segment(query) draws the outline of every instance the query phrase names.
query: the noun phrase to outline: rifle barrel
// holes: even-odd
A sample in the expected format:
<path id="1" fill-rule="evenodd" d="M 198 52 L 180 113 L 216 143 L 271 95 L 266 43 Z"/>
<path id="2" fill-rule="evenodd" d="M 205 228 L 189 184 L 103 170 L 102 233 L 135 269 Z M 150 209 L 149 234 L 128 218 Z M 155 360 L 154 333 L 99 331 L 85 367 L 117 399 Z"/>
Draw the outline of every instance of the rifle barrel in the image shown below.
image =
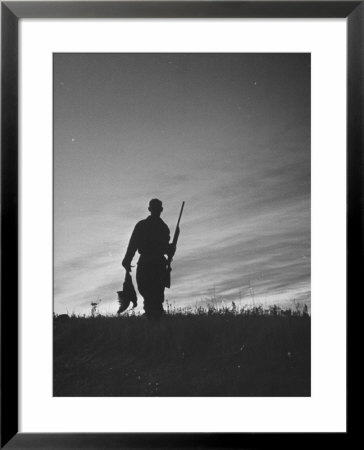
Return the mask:
<path id="1" fill-rule="evenodd" d="M 176 230 L 179 226 L 180 220 L 183 212 L 185 201 L 183 201 L 182 204 L 178 220 Z"/>
<path id="2" fill-rule="evenodd" d="M 178 220 L 174 234 L 172 243 L 173 242 L 176 246 L 179 234 L 178 229 L 179 231 L 179 226 L 180 222 L 184 207 L 185 201 L 183 201 L 182 204 Z M 173 258 L 171 257 L 169 257 L 168 259 L 169 267 L 171 263 Z"/>

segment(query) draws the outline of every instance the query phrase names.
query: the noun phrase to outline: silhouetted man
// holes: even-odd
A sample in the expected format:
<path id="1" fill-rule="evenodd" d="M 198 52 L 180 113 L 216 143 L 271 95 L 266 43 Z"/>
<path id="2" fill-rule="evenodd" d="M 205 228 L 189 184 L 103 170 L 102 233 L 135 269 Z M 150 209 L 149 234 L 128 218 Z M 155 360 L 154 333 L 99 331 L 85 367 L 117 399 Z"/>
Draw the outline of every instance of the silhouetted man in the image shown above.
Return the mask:
<path id="1" fill-rule="evenodd" d="M 136 224 L 129 243 L 126 254 L 122 262 L 123 267 L 129 272 L 131 271 L 131 262 L 137 250 L 141 254 L 138 261 L 136 277 L 138 289 L 144 300 L 144 309 L 148 318 L 153 319 L 159 319 L 164 312 L 163 306 L 166 277 L 166 269 L 167 261 L 165 256 L 174 255 L 176 249 L 173 245 L 169 243 L 170 237 L 170 232 L 168 227 L 160 217 L 163 210 L 162 203 L 159 199 L 152 199 L 149 204 L 150 216 Z"/>

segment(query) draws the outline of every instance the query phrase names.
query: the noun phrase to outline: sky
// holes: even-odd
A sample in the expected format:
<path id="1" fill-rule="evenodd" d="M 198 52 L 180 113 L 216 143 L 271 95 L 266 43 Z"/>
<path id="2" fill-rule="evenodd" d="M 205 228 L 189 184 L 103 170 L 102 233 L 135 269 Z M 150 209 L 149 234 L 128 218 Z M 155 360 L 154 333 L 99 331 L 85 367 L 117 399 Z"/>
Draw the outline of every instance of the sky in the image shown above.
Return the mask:
<path id="1" fill-rule="evenodd" d="M 101 299 L 99 310 L 103 313 L 115 313 L 118 307 L 116 291 L 121 290 L 125 272 L 121 265 L 132 230 L 138 221 L 147 217 L 149 200 L 156 197 L 163 201 L 164 209 L 162 216 L 173 235 L 182 201 L 186 202 L 180 228 L 181 232 L 173 264 L 171 289 L 166 289 L 166 298 L 173 306 L 182 307 L 203 304 L 235 301 L 242 304 L 310 304 L 310 54 L 93 54 L 54 54 L 54 312 L 85 314 L 90 313 L 90 303 Z M 132 273 L 135 282 L 135 268 Z"/>

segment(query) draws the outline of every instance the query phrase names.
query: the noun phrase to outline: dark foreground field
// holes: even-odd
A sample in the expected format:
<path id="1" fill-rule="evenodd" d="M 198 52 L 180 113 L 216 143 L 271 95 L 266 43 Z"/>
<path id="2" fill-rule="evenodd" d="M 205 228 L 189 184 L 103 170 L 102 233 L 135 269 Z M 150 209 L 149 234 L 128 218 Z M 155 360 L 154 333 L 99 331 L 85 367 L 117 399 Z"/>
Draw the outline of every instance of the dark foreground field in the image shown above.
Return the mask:
<path id="1" fill-rule="evenodd" d="M 273 311 L 268 314 L 226 314 L 168 315 L 158 324 L 149 323 L 144 317 L 107 317 L 54 319 L 54 396 L 310 396 L 310 319 L 308 315 L 277 314 Z"/>

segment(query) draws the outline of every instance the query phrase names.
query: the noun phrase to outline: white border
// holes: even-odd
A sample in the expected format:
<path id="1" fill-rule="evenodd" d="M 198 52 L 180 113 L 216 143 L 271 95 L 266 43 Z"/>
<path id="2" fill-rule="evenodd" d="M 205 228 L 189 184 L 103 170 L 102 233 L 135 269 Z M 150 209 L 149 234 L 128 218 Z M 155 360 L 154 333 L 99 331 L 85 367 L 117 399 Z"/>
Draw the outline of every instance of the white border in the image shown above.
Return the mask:
<path id="1" fill-rule="evenodd" d="M 222 432 L 252 432 L 345 431 L 346 413 L 345 263 L 346 127 L 346 25 L 345 20 L 114 20 L 24 20 L 20 22 L 21 55 L 20 60 L 21 113 L 20 118 L 21 223 L 20 348 L 20 432 Z M 312 337 L 313 341 L 312 364 L 312 398 L 52 398 L 52 125 L 52 52 L 312 52 Z"/>

